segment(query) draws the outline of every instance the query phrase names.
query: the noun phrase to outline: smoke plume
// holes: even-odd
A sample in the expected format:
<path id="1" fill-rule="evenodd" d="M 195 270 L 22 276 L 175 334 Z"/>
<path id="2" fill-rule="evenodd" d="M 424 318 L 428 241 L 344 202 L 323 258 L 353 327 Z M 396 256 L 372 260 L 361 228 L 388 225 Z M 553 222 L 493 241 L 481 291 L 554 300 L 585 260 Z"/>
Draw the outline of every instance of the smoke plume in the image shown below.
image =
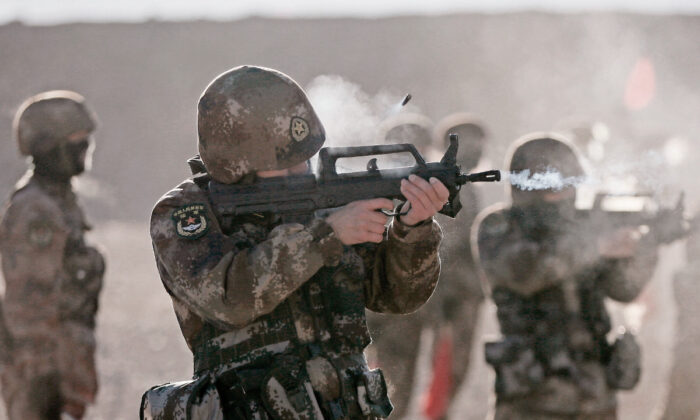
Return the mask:
<path id="1" fill-rule="evenodd" d="M 403 96 L 391 94 L 385 90 L 381 90 L 374 96 L 367 93 L 358 85 L 335 75 L 321 75 L 312 80 L 306 90 L 310 100 L 326 131 L 326 141 L 324 146 L 356 146 L 382 144 L 384 140 L 379 138 L 380 125 L 384 119 L 406 108 L 415 111 L 411 104 L 404 107 L 402 103 Z M 344 172 L 364 169 L 368 159 L 367 157 L 342 159 L 338 161 L 339 172 Z M 378 159 L 379 167 L 396 166 L 397 160 L 395 156 L 383 156 Z"/>

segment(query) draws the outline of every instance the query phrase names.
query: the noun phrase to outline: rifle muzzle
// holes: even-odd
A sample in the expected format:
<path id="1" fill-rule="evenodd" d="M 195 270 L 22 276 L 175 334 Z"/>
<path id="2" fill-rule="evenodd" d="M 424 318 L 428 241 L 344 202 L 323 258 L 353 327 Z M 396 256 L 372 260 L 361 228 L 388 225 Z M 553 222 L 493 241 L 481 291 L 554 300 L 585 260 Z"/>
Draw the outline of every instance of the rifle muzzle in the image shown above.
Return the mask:
<path id="1" fill-rule="evenodd" d="M 468 182 L 496 182 L 501 180 L 501 174 L 499 170 L 491 170 L 472 174 L 462 174 L 457 177 L 457 183 L 461 185 L 465 184 Z"/>

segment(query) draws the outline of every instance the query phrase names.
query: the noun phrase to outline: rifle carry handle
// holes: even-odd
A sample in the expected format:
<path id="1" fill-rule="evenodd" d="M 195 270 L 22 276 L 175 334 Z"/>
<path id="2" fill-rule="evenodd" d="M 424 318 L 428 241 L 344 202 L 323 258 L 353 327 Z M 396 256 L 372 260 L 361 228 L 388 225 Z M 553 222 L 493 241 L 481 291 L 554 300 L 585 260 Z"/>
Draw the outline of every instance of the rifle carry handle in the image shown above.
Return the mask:
<path id="1" fill-rule="evenodd" d="M 337 176 L 336 161 L 340 158 L 345 158 L 403 153 L 406 152 L 411 153 L 418 166 L 424 166 L 426 163 L 413 144 L 403 143 L 405 144 L 376 145 L 368 146 L 342 147 L 324 147 L 319 152 L 318 171 L 319 177 L 323 180 L 327 180 Z"/>

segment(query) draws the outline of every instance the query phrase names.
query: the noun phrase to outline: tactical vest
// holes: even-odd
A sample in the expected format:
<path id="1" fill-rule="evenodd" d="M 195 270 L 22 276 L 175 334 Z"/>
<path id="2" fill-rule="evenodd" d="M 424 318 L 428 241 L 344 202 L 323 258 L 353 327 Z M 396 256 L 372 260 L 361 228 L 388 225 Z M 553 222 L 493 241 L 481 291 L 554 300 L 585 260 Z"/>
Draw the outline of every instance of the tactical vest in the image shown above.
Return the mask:
<path id="1" fill-rule="evenodd" d="M 369 334 L 366 326 L 362 280 L 342 283 L 335 280 L 334 272 L 341 271 L 352 250 L 348 250 L 339 268 L 324 268 L 278 306 L 269 314 L 261 316 L 252 323 L 240 330 L 228 332 L 219 329 L 208 323 L 203 329 L 194 352 L 194 372 L 198 374 L 225 365 L 255 365 L 267 363 L 275 351 L 255 353 L 256 350 L 274 346 L 312 357 L 320 353 L 337 354 L 361 353 L 370 342 Z M 298 334 L 296 326 L 300 322 L 313 325 L 312 337 L 307 333 Z"/>
<path id="2" fill-rule="evenodd" d="M 338 267 L 324 267 L 271 312 L 258 318 L 246 327 L 233 331 L 225 331 L 207 323 L 193 345 L 195 377 L 217 376 L 217 387 L 225 410 L 240 412 L 243 418 L 253 418 L 255 407 L 262 400 L 268 412 L 285 420 L 284 409 L 293 419 L 292 411 L 302 418 L 317 419 L 353 419 L 387 417 L 393 408 L 387 397 L 385 381 L 380 370 L 369 370 L 362 351 L 371 341 L 366 323 L 364 299 L 365 270 L 362 259 L 352 247 L 346 247 Z M 227 235 L 243 223 L 251 223 L 265 227 L 268 232 L 281 223 L 279 218 L 271 214 L 234 220 L 219 220 Z M 270 389 L 271 383 L 280 383 L 289 401 L 285 409 L 277 408 Z M 314 392 L 307 390 L 309 384 Z"/>

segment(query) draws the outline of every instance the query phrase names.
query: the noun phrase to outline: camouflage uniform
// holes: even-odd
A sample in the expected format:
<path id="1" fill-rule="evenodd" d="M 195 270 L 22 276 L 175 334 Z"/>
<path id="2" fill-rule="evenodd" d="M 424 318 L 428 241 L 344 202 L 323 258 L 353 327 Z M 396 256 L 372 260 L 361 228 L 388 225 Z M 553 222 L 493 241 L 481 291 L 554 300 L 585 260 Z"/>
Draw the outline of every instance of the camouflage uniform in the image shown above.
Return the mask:
<path id="1" fill-rule="evenodd" d="M 438 219 L 445 236 L 440 249 L 442 264 L 439 286 L 427 304 L 414 313 L 406 316 L 390 316 L 378 315 L 370 318 L 370 329 L 373 333 L 378 363 L 387 374 L 392 392 L 391 396 L 396 405 L 393 417 L 400 418 L 405 413 L 413 388 L 421 331 L 428 330 L 434 332 L 434 339 L 430 346 L 434 355 L 438 357 L 441 342 L 449 347 L 450 356 L 444 361 L 434 360 L 436 364 L 447 363 L 448 377 L 437 377 L 439 368 L 431 372 L 432 388 L 439 381 L 447 386 L 431 389 L 421 408 L 429 418 L 442 418 L 468 372 L 474 331 L 483 294 L 470 249 L 470 228 L 479 210 L 479 201 L 476 189 L 472 184 L 465 184 L 460 191 L 460 201 L 465 205 L 455 219 L 440 215 Z M 441 150 L 447 149 L 449 133 L 459 133 L 458 161 L 462 171 L 466 172 L 475 167 L 481 157 L 485 133 L 472 114 L 456 113 L 443 118 L 434 128 L 432 137 L 424 137 L 430 128 L 428 120 L 414 114 L 409 114 L 398 120 L 399 125 L 387 131 L 387 142 L 417 142 L 416 147 L 425 155 L 430 149 Z M 436 393 L 446 393 L 443 404 L 435 401 Z"/>
<path id="2" fill-rule="evenodd" d="M 309 217 L 301 223 L 286 223 L 276 214 L 254 214 L 223 221 L 212 212 L 207 189 L 209 176 L 217 178 L 206 161 L 197 167 L 210 169 L 187 180 L 161 198 L 154 208 L 151 220 L 151 235 L 161 280 L 170 295 L 181 330 L 194 357 L 194 380 L 151 389 L 144 397 L 142 408 L 148 418 L 322 419 L 368 419 L 387 416 L 391 409 L 381 372 L 368 369 L 362 350 L 371 342 L 365 319 L 365 308 L 379 312 L 401 313 L 413 311 L 426 301 L 436 285 L 439 269 L 437 250 L 441 235 L 438 224 L 430 220 L 412 228 L 393 221 L 382 243 L 344 246 L 323 218 Z M 217 79 L 255 80 L 244 85 L 258 85 L 257 78 L 270 76 L 272 71 L 246 67 L 233 70 Z M 247 91 L 234 99 L 240 106 L 255 108 Z M 273 74 L 267 89 L 279 82 L 294 83 L 287 76 Z M 315 117 L 309 114 L 305 118 L 313 135 Z M 284 96 L 288 86 L 278 88 L 276 96 Z M 252 176 L 243 176 L 237 183 L 251 182 Z M 290 117 L 277 117 L 289 128 Z M 295 112 L 307 107 L 305 99 Z M 294 130 L 297 117 L 290 118 Z"/>
<path id="3" fill-rule="evenodd" d="M 564 206 L 556 208 L 543 202 L 521 202 L 524 192 L 513 189 L 514 205 L 495 205 L 485 210 L 476 221 L 474 228 L 475 250 L 495 304 L 502 337 L 501 341 L 486 344 L 486 358 L 496 371 L 496 401 L 495 419 L 553 420 L 558 419 L 616 419 L 615 389 L 631 389 L 640 377 L 639 350 L 631 334 L 625 333 L 611 346 L 605 337 L 611 331 L 611 322 L 604 304 L 606 296 L 627 303 L 636 297 L 650 277 L 656 260 L 655 247 L 644 237 L 635 257 L 628 259 L 604 259 L 598 256 L 597 235 L 585 221 L 573 217 Z M 566 177 L 575 175 L 577 162 L 573 159 L 560 161 L 558 166 Z M 557 139 L 542 146 L 551 151 Z"/>
<path id="4" fill-rule="evenodd" d="M 11 360 L 2 373 L 2 392 L 10 419 L 58 419 L 64 405 L 69 404 L 83 408 L 94 401 L 97 390 L 97 379 L 94 357 L 95 347 L 94 326 L 104 267 L 104 259 L 98 251 L 84 242 L 84 234 L 89 228 L 68 179 L 58 180 L 37 163 L 35 170 L 30 170 L 15 188 L 5 209 L 0 228 L 0 250 L 6 289 L 4 304 L 4 315 L 8 330 L 12 337 Z M 83 102 L 75 93 L 54 92 L 33 98 L 34 103 L 56 97 Z"/>

